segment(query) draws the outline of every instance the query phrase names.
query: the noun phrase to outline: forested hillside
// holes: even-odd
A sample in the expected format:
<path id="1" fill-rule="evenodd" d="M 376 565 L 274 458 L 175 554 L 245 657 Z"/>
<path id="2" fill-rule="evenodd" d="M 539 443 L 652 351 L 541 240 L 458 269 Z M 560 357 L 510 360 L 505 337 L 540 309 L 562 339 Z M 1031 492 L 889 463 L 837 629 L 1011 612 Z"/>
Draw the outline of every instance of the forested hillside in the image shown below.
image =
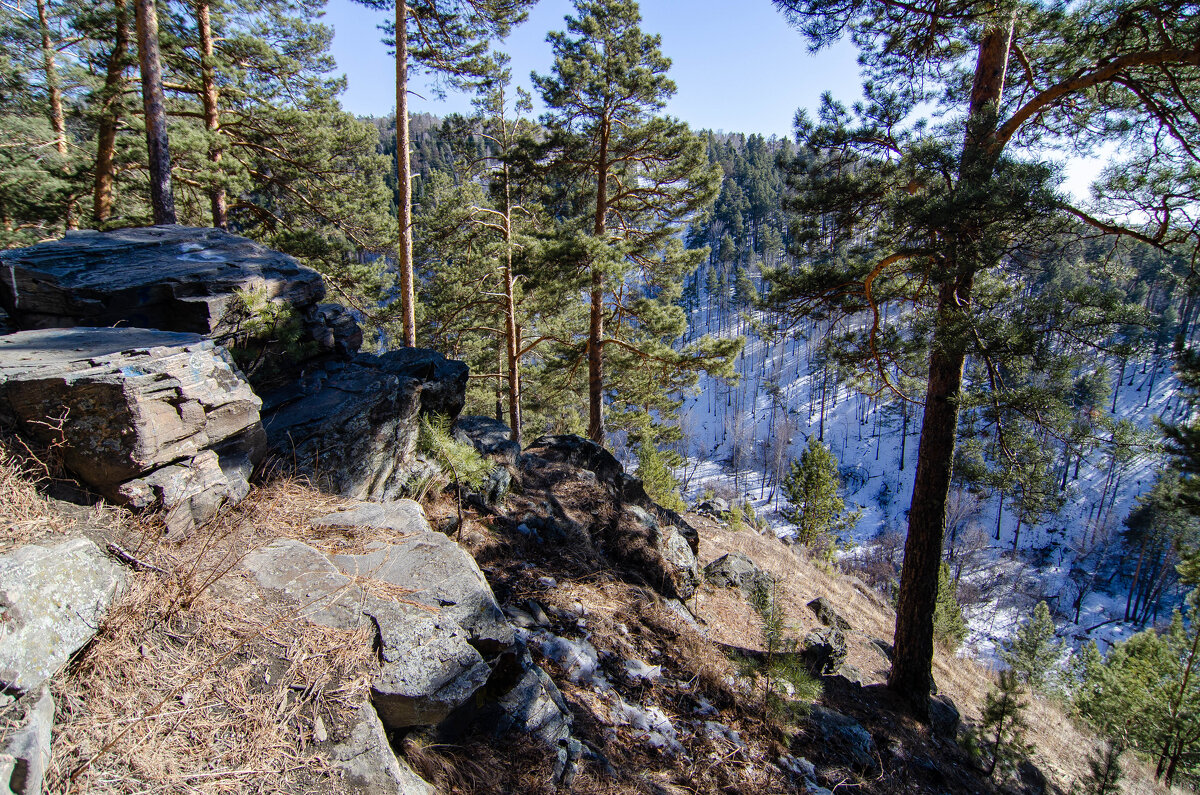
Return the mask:
<path id="1" fill-rule="evenodd" d="M 676 92 L 669 59 L 632 0 L 583 0 L 548 38 L 554 60 L 524 88 L 502 50 L 504 37 L 525 19 L 534 0 L 358 0 L 378 12 L 397 78 L 396 106 L 362 118 L 346 113 L 323 0 L 37 0 L 0 3 L 0 249 L 24 247 L 76 232 L 169 223 L 226 229 L 290 255 L 322 273 L 330 294 L 362 327 L 369 352 L 425 347 L 470 366 L 466 414 L 495 417 L 521 445 L 547 434 L 578 434 L 612 450 L 665 510 L 701 508 L 731 525 L 784 538 L 798 554 L 860 576 L 898 609 L 888 685 L 916 719 L 929 721 L 934 645 L 949 646 L 1015 672 L 996 692 L 1051 691 L 1119 743 L 1151 756 L 1165 782 L 1200 775 L 1200 626 L 1192 618 L 1200 573 L 1200 429 L 1196 424 L 1200 238 L 1200 15 L 1174 0 L 1081 2 L 775 0 L 779 23 L 815 50 L 848 38 L 859 48 L 864 95 L 851 106 L 826 93 L 820 109 L 797 111 L 793 137 L 695 129 L 663 110 Z M 218 342 L 307 356 L 301 325 L 277 295 L 242 295 L 242 323 Z M 407 113 L 408 79 L 419 74 L 475 98 L 473 114 Z M 1088 196 L 1071 196 L 1062 174 L 1077 161 L 1103 161 Z M 1051 633 L 1030 660 L 1019 653 L 1032 628 Z M 263 354 L 235 353 L 252 371 Z M 1121 728 L 1110 712 L 1136 714 Z"/>

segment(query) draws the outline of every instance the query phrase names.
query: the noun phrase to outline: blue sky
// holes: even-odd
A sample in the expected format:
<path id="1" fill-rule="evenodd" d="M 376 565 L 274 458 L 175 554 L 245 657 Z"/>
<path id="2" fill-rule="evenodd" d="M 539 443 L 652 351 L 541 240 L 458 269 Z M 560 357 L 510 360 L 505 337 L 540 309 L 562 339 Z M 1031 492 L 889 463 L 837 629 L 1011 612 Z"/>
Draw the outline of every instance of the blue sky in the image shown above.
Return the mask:
<path id="1" fill-rule="evenodd" d="M 814 55 L 809 53 L 801 36 L 787 25 L 768 0 L 642 0 L 643 30 L 662 35 L 662 50 L 673 62 L 670 75 L 679 88 L 667 110 L 695 127 L 790 137 L 794 114 L 799 107 L 815 109 L 822 91 L 831 90 L 837 98 L 851 103 L 861 95 L 861 82 L 854 48 L 846 43 Z M 394 109 L 394 67 L 376 27 L 386 15 L 345 0 L 330 0 L 325 21 L 335 28 L 334 56 L 350 82 L 342 101 L 347 110 L 360 115 L 383 115 Z M 513 76 L 528 89 L 530 70 L 548 74 L 553 60 L 545 38 L 548 31 L 565 29 L 562 18 L 573 10 L 570 0 L 540 0 L 525 24 L 516 29 L 500 48 L 511 55 Z M 469 98 L 459 95 L 439 101 L 419 86 L 413 89 L 427 98 L 411 97 L 411 111 L 439 114 L 469 110 Z"/>
<path id="2" fill-rule="evenodd" d="M 661 34 L 663 51 L 673 62 L 670 74 L 679 90 L 666 109 L 695 128 L 791 137 L 794 114 L 800 106 L 815 111 L 824 90 L 849 105 L 861 97 L 861 79 L 855 47 L 845 41 L 813 55 L 802 38 L 766 0 L 640 0 L 644 31 Z M 394 109 L 394 65 L 377 27 L 386 16 L 348 0 L 329 0 L 325 22 L 336 30 L 332 51 L 349 84 L 342 99 L 344 108 L 359 115 L 385 115 Z M 552 63 L 546 32 L 565 29 L 563 17 L 574 10 L 570 0 L 540 0 L 522 25 L 499 47 L 512 57 L 511 68 L 518 83 L 530 89 L 529 72 L 549 73 Z M 470 97 L 455 94 L 439 101 L 424 85 L 411 86 L 420 96 L 410 97 L 410 111 L 441 115 L 470 111 Z M 1066 162 L 1066 189 L 1082 198 L 1105 160 L 1099 157 L 1087 160 L 1071 159 Z M 535 94 L 535 110 L 542 111 Z"/>

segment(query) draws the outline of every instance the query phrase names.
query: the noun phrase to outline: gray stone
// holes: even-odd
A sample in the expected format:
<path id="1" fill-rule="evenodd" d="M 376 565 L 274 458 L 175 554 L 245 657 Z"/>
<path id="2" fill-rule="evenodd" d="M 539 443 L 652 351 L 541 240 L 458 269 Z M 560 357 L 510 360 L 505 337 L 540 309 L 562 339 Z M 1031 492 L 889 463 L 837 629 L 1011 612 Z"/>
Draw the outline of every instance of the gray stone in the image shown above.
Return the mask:
<path id="1" fill-rule="evenodd" d="M 822 596 L 810 601 L 807 605 L 824 625 L 836 627 L 843 630 L 847 630 L 851 629 L 850 623 L 839 614 L 828 599 Z"/>
<path id="2" fill-rule="evenodd" d="M 674 526 L 659 522 L 655 515 L 635 505 L 627 504 L 624 508 L 621 526 L 622 536 L 616 540 L 617 554 L 621 554 L 623 548 L 637 549 L 643 541 L 653 547 L 653 555 L 648 556 L 642 555 L 643 559 L 631 557 L 630 561 L 638 565 L 646 576 L 667 595 L 686 600 L 694 594 L 701 580 L 699 564 L 689 543 Z"/>
<path id="3" fill-rule="evenodd" d="M 268 299 L 289 305 L 302 312 L 316 305 L 325 294 L 324 282 L 317 272 L 245 238 L 216 229 L 162 226 L 101 232 L 89 231 L 68 232 L 62 240 L 0 253 L 0 301 L 18 328 L 119 325 L 211 335 L 229 330 L 223 325 L 238 291 L 257 291 Z"/>
<path id="4" fill-rule="evenodd" d="M 847 664 L 843 664 L 838 669 L 836 675 L 841 677 L 849 683 L 860 687 L 864 685 L 865 681 L 862 673 L 857 667 Z"/>
<path id="5" fill-rule="evenodd" d="M 379 579 L 371 569 L 363 569 L 355 576 L 347 576 L 322 553 L 297 540 L 281 539 L 248 554 L 242 563 L 260 588 L 274 592 L 299 606 L 298 615 L 319 624 L 351 630 L 369 621 L 376 633 L 381 669 L 371 688 L 382 721 L 390 728 L 436 724 L 467 699 L 487 680 L 491 669 L 470 642 L 471 635 L 444 606 L 421 607 L 407 603 L 409 594 L 393 600 L 369 582 Z M 434 561 L 447 583 L 447 592 L 455 591 L 454 579 L 463 578 L 473 581 L 479 569 L 459 559 Z M 392 548 L 384 546 L 379 559 L 382 567 L 394 573 Z M 432 537 L 448 540 L 436 533 L 426 533 Z M 504 622 L 510 637 L 513 630 Z"/>
<path id="6" fill-rule="evenodd" d="M 700 513 L 704 513 L 714 517 L 718 517 L 729 512 L 730 508 L 729 503 L 724 499 L 716 497 L 701 501 L 696 507 L 696 511 Z"/>
<path id="7" fill-rule="evenodd" d="M 75 538 L 50 547 L 26 546 L 0 558 L 0 688 L 29 693 L 47 680 L 79 649 L 93 637 L 106 610 L 125 583 L 125 573 L 119 565 L 109 559 L 87 538 Z"/>
<path id="8" fill-rule="evenodd" d="M 466 632 L 452 620 L 402 605 L 373 602 L 367 609 L 379 632 L 381 671 L 372 685 L 372 699 L 383 723 L 394 729 L 438 724 L 487 682 L 491 669 L 476 649 L 470 645 Z"/>
<path id="9" fill-rule="evenodd" d="M 749 597 L 762 590 L 770 587 L 770 577 L 748 557 L 739 553 L 728 553 L 710 562 L 704 569 L 704 579 L 717 587 L 736 588 L 742 591 Z"/>
<path id="10" fill-rule="evenodd" d="M 384 503 L 361 502 L 346 506 L 341 510 L 315 518 L 310 523 L 315 527 L 371 528 L 389 530 L 401 535 L 424 534 L 433 532 L 422 507 L 416 502 L 410 499 L 401 499 L 396 501 Z"/>
<path id="11" fill-rule="evenodd" d="M 293 469 L 324 489 L 352 498 L 385 501 L 400 498 L 421 466 L 415 451 L 421 412 L 443 415 L 452 421 L 463 407 L 468 370 L 465 364 L 419 349 L 403 349 L 380 356 L 359 355 L 351 361 L 333 363 L 305 375 L 299 381 L 264 397 L 263 422 L 276 466 Z"/>
<path id="12" fill-rule="evenodd" d="M 876 650 L 882 655 L 884 659 L 890 663 L 893 659 L 894 653 L 894 647 L 890 644 L 880 639 L 872 638 L 869 645 Z"/>
<path id="13" fill-rule="evenodd" d="M 15 727 L 10 731 L 0 731 L 0 792 L 13 795 L 40 795 L 46 770 L 50 762 L 52 733 L 55 706 L 48 687 L 43 685 L 39 691 L 26 696 L 0 713 L 3 723 L 12 723 Z"/>
<path id="14" fill-rule="evenodd" d="M 455 439 L 472 444 L 481 455 L 498 458 L 509 466 L 514 466 L 521 451 L 520 445 L 512 440 L 510 427 L 503 422 L 484 416 L 471 415 L 458 418 L 454 428 Z"/>
<path id="15" fill-rule="evenodd" d="M 371 704 L 364 704 L 357 713 L 348 737 L 332 746 L 327 755 L 335 767 L 342 771 L 344 784 L 353 792 L 369 795 L 437 795 L 436 790 L 412 771 L 405 761 L 397 757 L 389 744 L 383 724 Z"/>
<path id="16" fill-rule="evenodd" d="M 811 709 L 808 720 L 815 728 L 817 735 L 833 746 L 845 756 L 855 768 L 864 771 L 872 770 L 877 767 L 876 748 L 871 735 L 854 719 L 830 709 L 815 704 Z"/>
<path id="17" fill-rule="evenodd" d="M 938 695 L 931 698 L 929 712 L 931 729 L 935 736 L 950 740 L 956 739 L 961 719 L 960 713 L 953 701 L 946 695 Z"/>
<path id="18" fill-rule="evenodd" d="M 392 544 L 377 543 L 365 554 L 335 555 L 331 559 L 341 572 L 350 576 L 364 577 L 410 590 L 405 597 L 437 609 L 438 615 L 453 620 L 465 630 L 472 643 L 493 653 L 511 645 L 514 639 L 513 629 L 504 617 L 485 578 L 472 557 L 451 539 L 439 533 L 429 532 L 396 539 Z"/>
<path id="19" fill-rule="evenodd" d="M 321 352 L 334 354 L 341 357 L 351 357 L 360 350 L 363 340 L 362 330 L 351 311 L 338 304 L 320 304 L 309 312 L 306 321 L 306 330 Z"/>
<path id="20" fill-rule="evenodd" d="M 618 460 L 608 451 L 594 442 L 575 435 L 550 435 L 540 437 L 526 448 L 526 455 L 532 455 L 550 462 L 567 464 L 576 468 L 588 470 L 595 474 L 599 481 L 613 489 L 618 494 L 622 494 L 624 483 L 624 469 Z"/>
<path id="21" fill-rule="evenodd" d="M 522 658 L 523 674 L 516 685 L 498 699 L 498 703 L 505 717 L 498 729 L 505 730 L 512 728 L 537 737 L 551 747 L 570 737 L 573 719 L 567 703 L 551 678 L 525 653 Z"/>
<path id="22" fill-rule="evenodd" d="M 264 445 L 259 410 L 261 403 L 223 348 L 195 335 L 122 328 L 76 328 L 27 331 L 0 337 L 0 419 L 42 443 L 56 445 L 69 469 L 107 498 L 141 507 L 181 508 L 190 523 L 206 520 L 220 503 L 239 500 L 248 490 L 247 478 Z"/>
<path id="23" fill-rule="evenodd" d="M 846 640 L 842 632 L 836 626 L 811 631 L 804 637 L 804 647 L 801 654 L 809 668 L 819 675 L 835 674 L 844 662 L 847 656 Z"/>

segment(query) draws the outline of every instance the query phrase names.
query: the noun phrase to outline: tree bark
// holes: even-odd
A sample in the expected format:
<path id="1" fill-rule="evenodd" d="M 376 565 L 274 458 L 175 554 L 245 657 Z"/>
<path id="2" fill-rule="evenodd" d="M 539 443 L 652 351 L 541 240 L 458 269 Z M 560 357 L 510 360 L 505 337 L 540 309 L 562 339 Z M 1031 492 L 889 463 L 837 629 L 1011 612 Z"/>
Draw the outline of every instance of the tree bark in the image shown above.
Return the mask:
<path id="1" fill-rule="evenodd" d="M 159 46 L 157 13 L 155 0 L 135 0 L 136 21 L 150 176 L 150 197 L 154 224 L 176 224 L 176 215 L 171 183 L 171 168 L 162 80 L 162 70 Z"/>
<path id="2" fill-rule="evenodd" d="M 515 283 L 513 268 L 512 216 L 510 174 L 507 163 L 503 167 L 504 191 L 504 219 L 505 259 L 503 272 L 505 295 L 505 329 L 508 376 L 508 394 L 509 422 L 512 441 L 521 444 L 520 331 L 516 316 Z"/>
<path id="3" fill-rule="evenodd" d="M 54 48 L 49 23 L 49 12 L 47 0 L 37 0 L 37 9 L 43 59 L 45 82 L 50 108 L 50 120 L 54 135 L 55 148 L 63 163 L 65 170 L 68 153 L 67 139 L 61 87 L 58 75 Z M 69 195 L 67 201 L 65 225 L 67 229 L 75 229 L 78 225 L 75 219 L 75 211 L 76 196 Z"/>
<path id="4" fill-rule="evenodd" d="M 603 348 L 602 343 L 604 327 L 603 276 L 600 265 L 594 261 L 591 265 L 591 282 L 589 332 L 587 347 L 589 382 L 589 438 L 603 445 L 605 434 L 603 411 Z M 602 238 L 606 230 L 607 201 L 609 125 L 606 119 L 601 126 L 600 147 L 597 165 L 597 193 L 593 233 L 598 238 Z"/>
<path id="5" fill-rule="evenodd" d="M 938 294 L 938 311 L 931 346 L 927 391 L 897 609 L 894 658 L 887 685 L 906 701 L 916 718 L 928 720 L 934 646 L 933 620 L 958 421 L 958 403 L 966 354 L 971 292 L 979 263 L 974 242 L 978 230 L 960 228 L 949 240 L 948 268 Z M 991 175 L 996 156 L 988 154 L 997 123 L 997 110 L 1002 94 L 1015 16 L 1010 14 L 991 21 L 980 43 L 958 179 L 959 192 L 978 190 Z"/>
<path id="6" fill-rule="evenodd" d="M 117 133 L 120 122 L 120 105 L 126 82 L 126 59 L 128 54 L 129 36 L 126 0 L 114 0 L 114 17 L 115 27 L 113 43 L 107 63 L 101 111 L 97 133 L 97 154 L 95 168 L 93 192 L 93 217 L 96 224 L 101 226 L 111 218 L 114 200 L 114 190 L 116 170 L 115 154 Z"/>
<path id="7" fill-rule="evenodd" d="M 197 0 L 196 13 L 202 62 L 201 67 L 202 90 L 205 124 L 210 137 L 208 157 L 216 176 L 221 174 L 220 165 L 222 157 L 222 147 L 219 138 L 220 123 L 219 106 L 219 90 L 216 82 L 214 57 L 214 46 L 211 28 L 210 3 L 206 0 Z M 226 229 L 228 225 L 226 196 L 224 187 L 219 180 L 210 190 L 212 222 L 214 227 Z"/>
<path id="8" fill-rule="evenodd" d="M 406 0 L 397 0 L 395 9 L 396 61 L 396 116 L 398 211 L 398 229 L 397 266 L 400 276 L 403 343 L 408 347 L 415 347 L 415 294 L 413 264 L 411 168 L 409 120 L 407 96 L 408 68 L 407 24 L 408 8 Z"/>

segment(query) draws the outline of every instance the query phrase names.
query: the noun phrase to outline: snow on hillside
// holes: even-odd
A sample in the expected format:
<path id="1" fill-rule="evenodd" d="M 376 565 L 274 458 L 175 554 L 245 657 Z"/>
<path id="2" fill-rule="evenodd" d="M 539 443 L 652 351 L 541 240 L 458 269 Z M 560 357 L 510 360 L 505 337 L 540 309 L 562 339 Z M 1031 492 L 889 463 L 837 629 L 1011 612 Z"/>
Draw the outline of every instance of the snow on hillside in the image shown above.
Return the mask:
<path id="1" fill-rule="evenodd" d="M 813 360 L 814 345 L 803 339 L 762 341 L 737 319 L 722 321 L 705 307 L 691 312 L 691 338 L 708 333 L 746 337 L 746 347 L 738 362 L 739 382 L 732 386 L 705 376 L 680 413 L 684 438 L 679 447 L 688 460 L 678 472 L 687 500 L 694 503 L 707 491 L 750 504 L 782 538 L 793 529 L 779 512 L 788 502 L 767 470 L 786 471 L 787 462 L 799 456 L 810 435 L 819 435 L 841 462 L 847 507 L 856 504 L 865 510 L 849 541 L 868 549 L 890 531 L 894 540 L 905 531 L 919 441 L 921 406 L 909 406 L 906 419 L 898 400 L 887 406 L 836 381 Z M 997 640 L 1010 635 L 1015 625 L 1029 615 L 1037 599 L 1045 598 L 1073 619 L 1071 584 L 1067 581 L 1074 561 L 1094 547 L 1098 536 L 1118 534 L 1137 497 L 1151 487 L 1161 455 L 1144 449 L 1109 479 L 1106 455 L 1098 448 L 1068 478 L 1067 501 L 1059 513 L 1034 526 L 1022 526 L 1013 555 L 1017 515 L 996 496 L 980 501 L 960 499 L 951 506 L 952 519 L 958 523 L 959 543 L 972 554 L 974 586 L 987 598 L 966 610 L 973 634 L 966 645 L 986 657 L 992 653 Z M 1184 410 L 1176 379 L 1164 363 L 1151 381 L 1150 362 L 1129 360 L 1117 393 L 1115 417 L 1128 419 L 1141 429 L 1152 429 L 1155 416 L 1177 419 Z M 1079 619 L 1060 630 L 1077 641 L 1093 637 L 1103 645 L 1141 629 L 1108 620 L 1124 615 L 1125 596 L 1089 593 L 1080 606 Z M 1107 479 L 1117 496 L 1100 504 Z"/>

